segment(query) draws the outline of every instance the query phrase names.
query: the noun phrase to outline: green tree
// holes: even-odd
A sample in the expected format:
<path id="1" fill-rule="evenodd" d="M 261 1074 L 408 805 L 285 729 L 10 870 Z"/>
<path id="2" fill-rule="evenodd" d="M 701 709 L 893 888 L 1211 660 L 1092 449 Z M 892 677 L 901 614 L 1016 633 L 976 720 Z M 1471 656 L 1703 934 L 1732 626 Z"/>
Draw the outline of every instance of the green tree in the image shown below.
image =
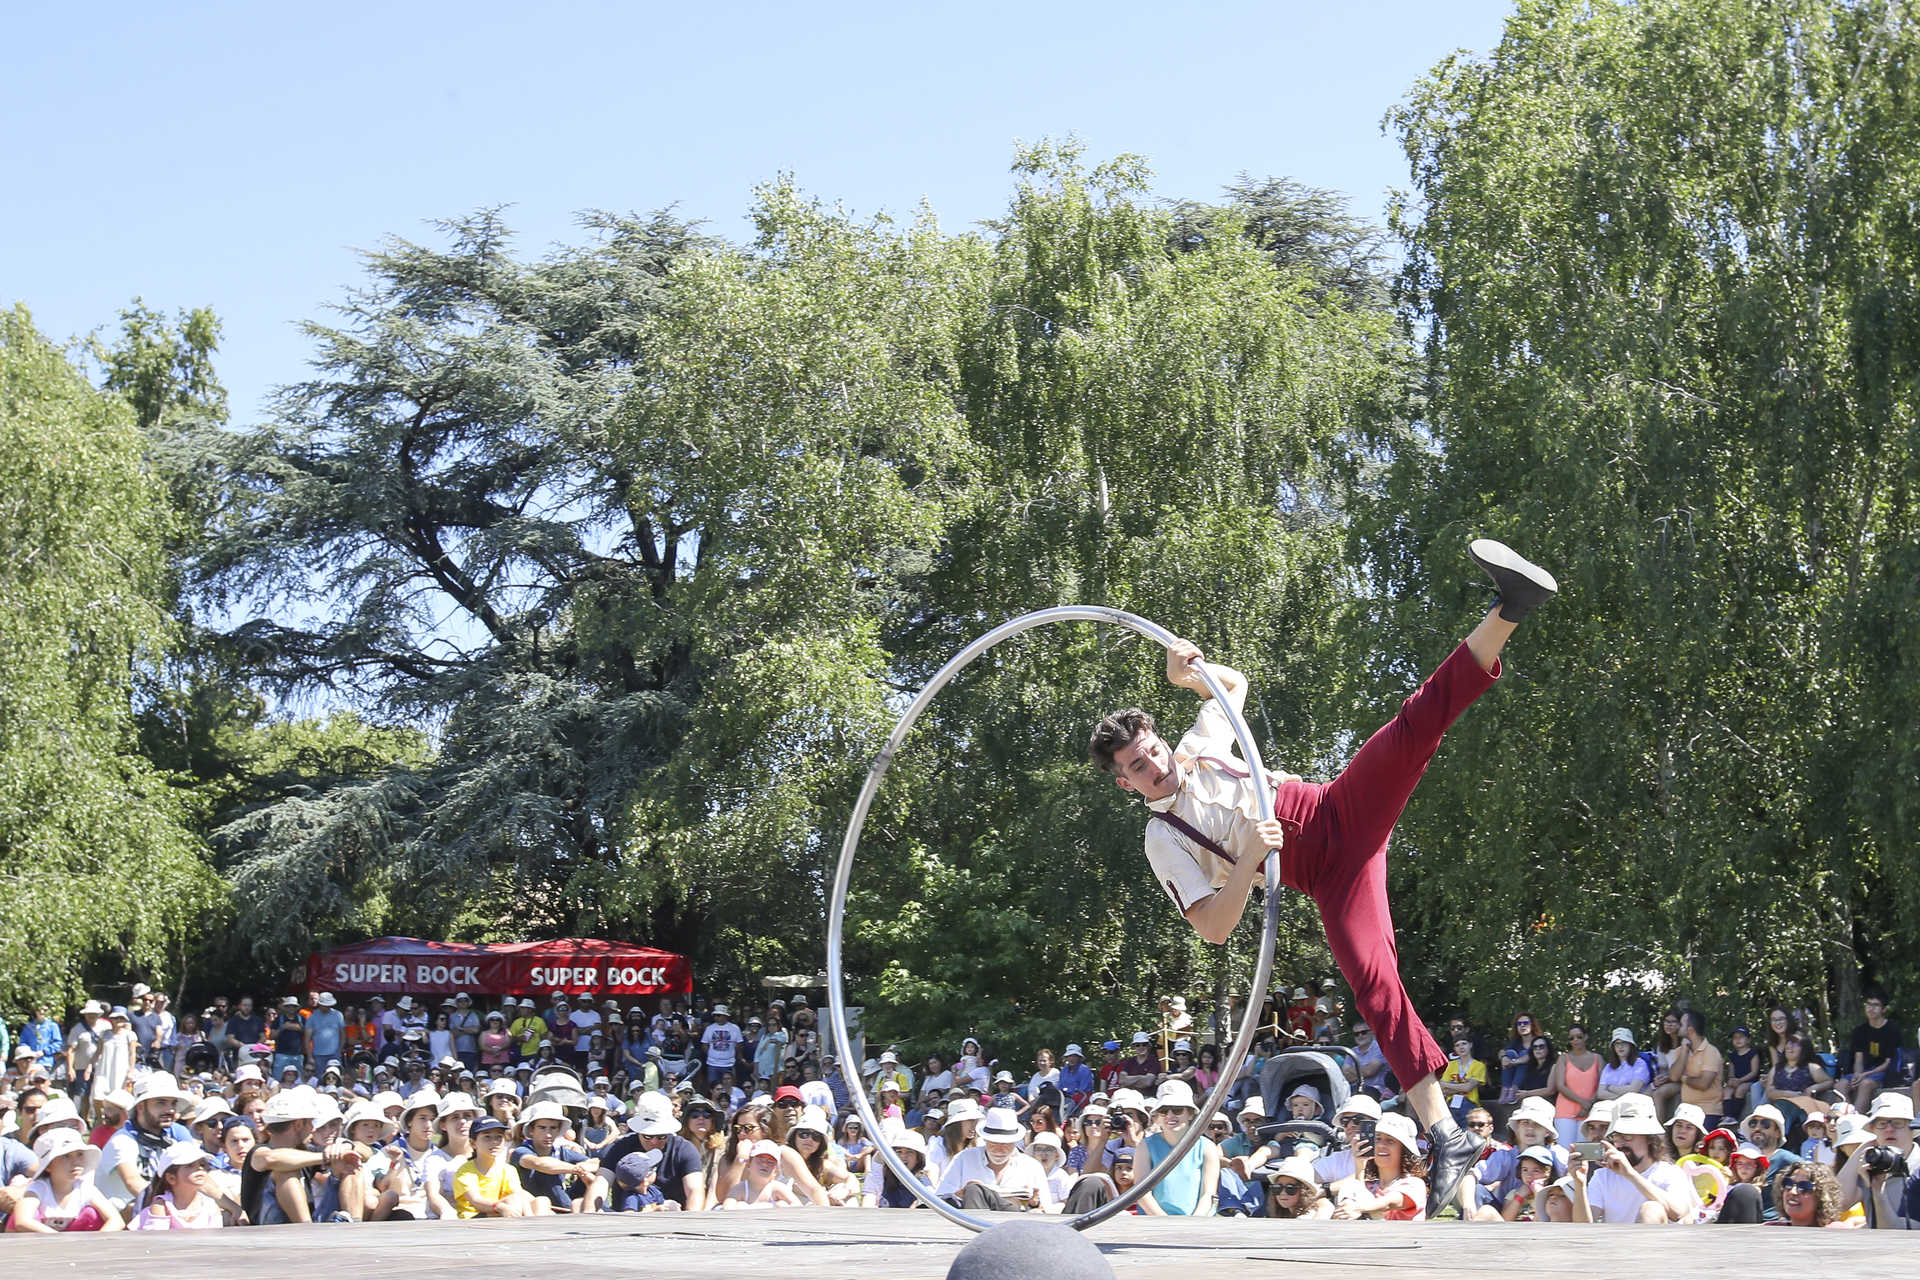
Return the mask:
<path id="1" fill-rule="evenodd" d="M 131 711 L 132 667 L 164 650 L 172 639 L 164 598 L 163 548 L 171 520 L 163 491 L 143 464 L 143 439 L 120 399 L 95 392 L 62 353 L 36 331 L 24 307 L 0 315 L 0 855 L 10 927 L 0 932 L 0 1000 L 12 1006 L 77 996 L 98 971 L 176 972 L 185 950 L 222 902 L 221 886 L 205 864 L 180 800 L 136 750 Z"/>
<path id="2" fill-rule="evenodd" d="M 1273 766 L 1314 773 L 1335 764 L 1341 725 L 1324 714 L 1343 682 L 1322 622 L 1351 584 L 1344 563 L 1343 508 L 1375 448 L 1389 448 L 1400 428 L 1405 346 L 1378 289 L 1340 287 L 1356 268 L 1343 211 L 1283 184 L 1242 184 L 1222 206 L 1162 206 L 1151 199 L 1145 165 L 1130 157 L 1091 167 L 1072 143 L 1023 151 L 1010 211 L 992 230 L 989 284 L 964 336 L 961 397 L 983 475 L 925 576 L 922 600 L 889 641 L 900 680 L 915 687 L 974 635 L 1017 612 L 1071 601 L 1113 604 L 1158 620 L 1252 677 L 1251 719 Z M 1156 993 L 1211 991 L 1243 997 L 1260 923 L 1253 911 L 1227 949 L 1201 944 L 1145 873 L 1139 812 L 1084 763 L 1091 723 L 1117 705 L 1144 704 L 1178 735 L 1197 707 L 1165 684 L 1159 649 L 1077 627 L 1029 637 L 994 653 L 944 691 L 887 780 L 899 807 L 869 825 L 848 963 L 872 974 L 869 1028 L 950 1050 L 965 1031 L 983 1035 L 1004 1058 L 1073 1038 L 1146 1026 Z M 1288 984 L 1332 971 L 1313 906 L 1287 892 L 1278 976 Z"/>
<path id="3" fill-rule="evenodd" d="M 1368 649 L 1389 637 L 1387 684 L 1436 659 L 1470 577 L 1458 557 L 1473 532 L 1501 534 L 1555 568 L 1565 593 L 1517 642 L 1505 686 L 1457 729 L 1403 829 L 1419 856 L 1398 864 L 1412 929 L 1451 942 L 1421 976 L 1498 1020 L 1516 996 L 1595 1019 L 1635 1014 L 1673 996 L 1736 1012 L 1775 998 L 1852 1013 L 1855 973 L 1911 986 L 1920 885 L 1910 873 L 1920 806 L 1916 704 L 1915 370 L 1920 250 L 1911 204 L 1920 169 L 1913 77 L 1920 35 L 1903 3 L 1671 0 L 1597 4 L 1528 0 L 1491 57 L 1443 62 L 1397 115 L 1415 186 L 1397 221 L 1408 253 L 1403 290 L 1428 337 L 1431 449 L 1403 453 L 1379 502 L 1353 528 L 1377 591 L 1351 632 Z"/>

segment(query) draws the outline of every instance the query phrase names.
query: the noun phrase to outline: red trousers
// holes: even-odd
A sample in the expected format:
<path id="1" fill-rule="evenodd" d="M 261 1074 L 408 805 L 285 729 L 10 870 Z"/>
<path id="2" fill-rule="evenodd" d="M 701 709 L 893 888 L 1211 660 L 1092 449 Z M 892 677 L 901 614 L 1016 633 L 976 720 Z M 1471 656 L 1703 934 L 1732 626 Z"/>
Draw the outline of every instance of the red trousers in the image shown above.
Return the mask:
<path id="1" fill-rule="evenodd" d="M 1399 974 L 1397 946 L 1386 886 L 1386 847 L 1394 826 L 1452 722 L 1499 677 L 1485 673 L 1463 643 L 1404 703 L 1396 716 L 1370 738 L 1337 777 L 1325 784 L 1290 782 L 1282 784 L 1275 797 L 1275 814 L 1287 834 L 1281 865 L 1283 883 L 1310 895 L 1319 907 L 1333 954 L 1355 995 L 1357 1007 L 1403 1088 L 1446 1067 L 1450 1056 L 1439 1047 L 1414 1008 Z"/>

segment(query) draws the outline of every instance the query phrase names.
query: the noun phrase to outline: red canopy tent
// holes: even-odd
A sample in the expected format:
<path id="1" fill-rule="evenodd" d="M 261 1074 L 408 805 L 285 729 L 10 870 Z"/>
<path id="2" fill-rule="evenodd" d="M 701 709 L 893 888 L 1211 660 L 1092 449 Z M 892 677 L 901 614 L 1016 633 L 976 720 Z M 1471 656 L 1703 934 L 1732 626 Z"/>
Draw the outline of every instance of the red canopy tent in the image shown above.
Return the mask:
<path id="1" fill-rule="evenodd" d="M 306 990 L 342 992 L 410 992 L 459 991 L 490 995 L 546 993 L 553 990 L 622 996 L 690 994 L 690 965 L 683 955 L 591 938 L 566 938 L 547 941 L 481 945 L 431 941 L 408 937 L 384 937 L 311 955 L 306 970 Z"/>

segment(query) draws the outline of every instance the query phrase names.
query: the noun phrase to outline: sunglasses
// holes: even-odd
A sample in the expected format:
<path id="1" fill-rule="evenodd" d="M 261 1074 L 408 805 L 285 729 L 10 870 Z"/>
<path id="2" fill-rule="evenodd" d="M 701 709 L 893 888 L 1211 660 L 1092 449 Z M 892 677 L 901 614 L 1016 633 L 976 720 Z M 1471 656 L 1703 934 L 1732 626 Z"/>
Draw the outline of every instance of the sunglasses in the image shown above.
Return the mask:
<path id="1" fill-rule="evenodd" d="M 1816 1183 L 1809 1179 L 1785 1180 L 1782 1185 L 1786 1190 L 1806 1194 L 1813 1194 L 1816 1189 Z"/>
<path id="2" fill-rule="evenodd" d="M 1302 1194 L 1305 1190 L 1304 1184 L 1292 1181 L 1272 1184 L 1275 1193 L 1284 1196 Z"/>

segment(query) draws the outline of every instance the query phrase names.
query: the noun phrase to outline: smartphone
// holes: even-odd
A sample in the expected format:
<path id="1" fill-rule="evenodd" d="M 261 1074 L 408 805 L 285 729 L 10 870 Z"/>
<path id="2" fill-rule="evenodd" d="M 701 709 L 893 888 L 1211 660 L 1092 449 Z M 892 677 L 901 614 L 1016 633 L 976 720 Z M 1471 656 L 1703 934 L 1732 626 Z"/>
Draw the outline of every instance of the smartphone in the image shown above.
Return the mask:
<path id="1" fill-rule="evenodd" d="M 1601 1142 L 1578 1142 L 1573 1144 L 1570 1149 L 1573 1155 L 1585 1161 L 1593 1163 L 1601 1163 L 1605 1161 L 1605 1144 Z"/>

